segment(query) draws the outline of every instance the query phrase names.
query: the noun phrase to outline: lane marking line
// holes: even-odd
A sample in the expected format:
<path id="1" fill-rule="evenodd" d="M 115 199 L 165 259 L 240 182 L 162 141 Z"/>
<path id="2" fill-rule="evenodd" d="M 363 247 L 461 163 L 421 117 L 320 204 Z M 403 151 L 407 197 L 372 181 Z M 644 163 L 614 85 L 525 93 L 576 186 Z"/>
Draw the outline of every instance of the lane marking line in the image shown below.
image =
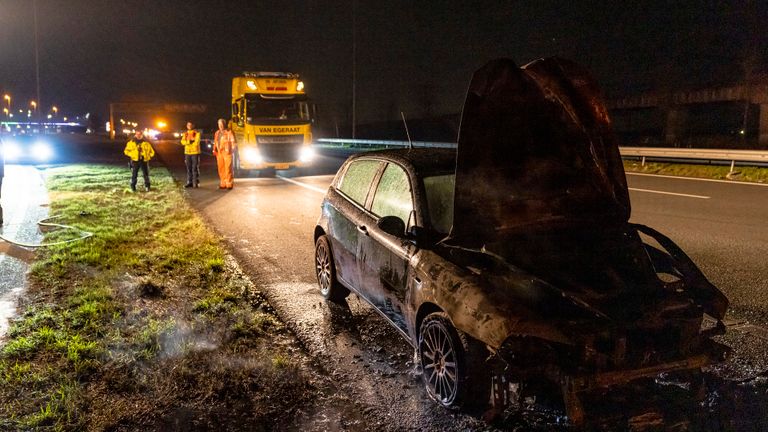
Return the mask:
<path id="1" fill-rule="evenodd" d="M 626 175 L 628 175 L 668 178 L 673 179 L 698 181 L 713 182 L 740 185 L 757 186 L 768 187 L 768 183 L 744 182 L 727 180 L 713 179 L 709 179 L 690 177 L 675 176 L 643 173 L 626 172 Z"/>
<path id="2" fill-rule="evenodd" d="M 324 189 L 314 186 L 299 182 L 295 180 L 288 178 L 280 176 L 276 176 L 278 178 L 289 183 L 297 185 L 313 191 L 325 195 L 328 189 Z"/>
<path id="3" fill-rule="evenodd" d="M 660 191 L 644 189 L 636 188 L 627 188 L 631 191 L 634 191 L 652 193 L 668 195 L 687 197 L 692 198 L 705 199 L 709 199 L 712 197 L 706 196 L 696 195 L 679 193 Z"/>

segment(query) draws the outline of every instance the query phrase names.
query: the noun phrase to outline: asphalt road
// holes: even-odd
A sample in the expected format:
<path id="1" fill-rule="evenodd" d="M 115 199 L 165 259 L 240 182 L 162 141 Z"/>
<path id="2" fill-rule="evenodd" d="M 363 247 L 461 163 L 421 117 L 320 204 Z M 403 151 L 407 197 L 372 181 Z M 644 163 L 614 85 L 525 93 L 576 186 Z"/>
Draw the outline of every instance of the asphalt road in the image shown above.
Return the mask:
<path id="1" fill-rule="evenodd" d="M 32 166 L 8 165 L 5 170 L 5 178 L 2 185 L 1 202 L 4 214 L 4 221 L 0 229 L 0 235 L 10 240 L 31 244 L 36 244 L 41 241 L 42 235 L 36 223 L 48 215 L 48 197 L 42 175 L 39 170 Z M 0 239 L 0 340 L 7 330 L 8 319 L 14 315 L 18 297 L 23 294 L 26 272 L 34 254 L 29 250 Z"/>
<path id="2" fill-rule="evenodd" d="M 350 394 L 367 416 L 391 430 L 414 429 L 466 430 L 484 427 L 476 418 L 447 413 L 425 398 L 418 375 L 414 375 L 410 346 L 373 311 L 354 295 L 348 299 L 349 309 L 327 305 L 318 293 L 313 267 L 313 229 L 319 215 L 323 195 L 342 160 L 322 156 L 311 171 L 289 173 L 290 177 L 236 179 L 233 191 L 219 191 L 212 157 L 205 156 L 201 189 L 187 189 L 188 199 L 225 239 L 242 264 L 261 285 L 272 304 L 313 355 L 321 359 L 330 374 L 337 378 L 341 391 Z M 768 230 L 763 225 L 768 214 L 768 187 L 753 185 L 651 176 L 629 175 L 634 222 L 647 224 L 668 235 L 683 247 L 711 280 L 722 288 L 733 302 L 729 318 L 736 326 L 726 342 L 738 349 L 734 361 L 723 375 L 744 379 L 768 369 L 762 326 L 768 324 L 768 264 L 764 261 L 768 251 Z M 157 151 L 183 184 L 184 175 L 181 147 L 159 142 Z"/>
<path id="3" fill-rule="evenodd" d="M 629 174 L 628 178 L 633 209 L 632 221 L 648 225 L 666 234 L 678 243 L 700 267 L 712 282 L 723 290 L 731 301 L 730 317 L 734 319 L 745 319 L 762 326 L 768 325 L 768 237 L 768 185 Z"/>

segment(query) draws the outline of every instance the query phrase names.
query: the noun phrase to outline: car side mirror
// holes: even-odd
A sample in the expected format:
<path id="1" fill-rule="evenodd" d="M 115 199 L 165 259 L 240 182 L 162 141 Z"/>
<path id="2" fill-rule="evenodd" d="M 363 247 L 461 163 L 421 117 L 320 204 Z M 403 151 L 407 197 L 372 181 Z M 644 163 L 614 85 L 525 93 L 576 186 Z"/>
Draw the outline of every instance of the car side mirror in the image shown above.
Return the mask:
<path id="1" fill-rule="evenodd" d="M 420 248 L 424 248 L 429 246 L 430 238 L 429 232 L 424 228 L 416 225 L 410 227 L 407 234 L 407 238 L 410 243 Z"/>
<path id="2" fill-rule="evenodd" d="M 398 217 L 394 216 L 384 216 L 378 220 L 377 225 L 379 229 L 388 234 L 392 235 L 396 237 L 401 238 L 405 237 L 405 224 L 403 220 Z"/>

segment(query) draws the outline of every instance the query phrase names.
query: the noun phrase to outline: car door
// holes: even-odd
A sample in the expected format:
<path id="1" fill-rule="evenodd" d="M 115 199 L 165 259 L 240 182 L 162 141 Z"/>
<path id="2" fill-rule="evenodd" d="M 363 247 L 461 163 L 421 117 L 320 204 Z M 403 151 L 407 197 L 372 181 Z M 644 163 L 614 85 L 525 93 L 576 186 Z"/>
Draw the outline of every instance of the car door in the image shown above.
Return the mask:
<path id="1" fill-rule="evenodd" d="M 337 275 L 343 284 L 357 291 L 360 291 L 359 268 L 357 261 L 359 232 L 358 226 L 366 212 L 364 208 L 373 182 L 383 164 L 380 160 L 363 159 L 351 161 L 335 188 L 339 195 L 336 199 L 326 201 L 323 211 L 328 213 L 328 227 Z"/>
<path id="2" fill-rule="evenodd" d="M 411 183 L 405 170 L 397 164 L 389 163 L 384 169 L 377 184 L 370 206 L 370 213 L 363 215 L 364 229 L 360 236 L 358 260 L 360 267 L 361 289 L 365 291 L 366 298 L 402 331 L 407 335 L 407 330 L 404 310 L 406 301 L 407 278 L 409 270 L 409 260 L 415 250 L 414 246 L 400 238 L 389 234 L 378 228 L 377 219 L 386 216 L 397 216 L 407 225 L 413 217 L 413 196 Z"/>

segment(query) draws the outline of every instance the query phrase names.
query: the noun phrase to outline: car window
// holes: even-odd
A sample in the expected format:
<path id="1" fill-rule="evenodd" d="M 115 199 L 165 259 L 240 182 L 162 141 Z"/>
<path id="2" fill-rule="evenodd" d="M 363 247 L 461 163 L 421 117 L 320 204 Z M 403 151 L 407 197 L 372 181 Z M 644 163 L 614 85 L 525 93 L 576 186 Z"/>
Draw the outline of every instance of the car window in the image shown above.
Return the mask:
<path id="1" fill-rule="evenodd" d="M 397 216 L 407 224 L 413 207 L 410 183 L 406 172 L 400 167 L 393 164 L 389 164 L 384 171 L 376 191 L 371 211 L 379 217 L 390 216 Z"/>
<path id="2" fill-rule="evenodd" d="M 353 161 L 348 168 L 341 181 L 338 189 L 354 201 L 361 205 L 365 205 L 366 196 L 372 181 L 380 165 L 380 161 L 368 160 Z"/>
<path id="3" fill-rule="evenodd" d="M 447 234 L 450 230 L 453 223 L 454 197 L 455 174 L 447 174 L 445 175 L 431 176 L 423 178 L 429 214 L 429 219 L 433 228 L 440 233 Z"/>

